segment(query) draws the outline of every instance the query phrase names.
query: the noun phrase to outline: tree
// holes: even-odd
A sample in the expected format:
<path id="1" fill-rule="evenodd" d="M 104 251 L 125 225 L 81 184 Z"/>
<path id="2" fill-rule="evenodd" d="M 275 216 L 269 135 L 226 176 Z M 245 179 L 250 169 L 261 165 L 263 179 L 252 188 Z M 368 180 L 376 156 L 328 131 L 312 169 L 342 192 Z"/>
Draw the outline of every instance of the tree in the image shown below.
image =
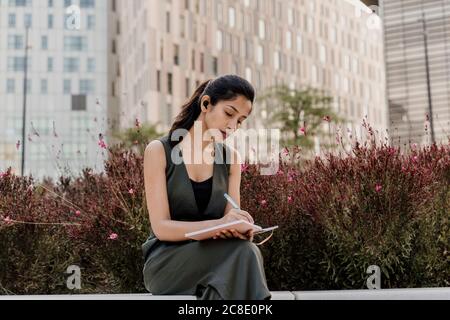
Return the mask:
<path id="1" fill-rule="evenodd" d="M 128 149 L 132 149 L 136 150 L 139 154 L 143 155 L 146 147 L 150 141 L 159 138 L 163 136 L 163 134 L 158 132 L 155 125 L 147 124 L 141 125 L 137 120 L 134 128 L 128 128 L 122 131 L 116 131 L 113 135 L 118 142 L 117 144 L 121 147 Z"/>
<path id="2" fill-rule="evenodd" d="M 297 145 L 310 150 L 314 145 L 313 137 L 317 135 L 323 138 L 329 137 L 322 140 L 330 142 L 331 137 L 330 120 L 335 123 L 343 121 L 331 110 L 331 105 L 333 98 L 316 89 L 310 88 L 299 90 L 282 85 L 280 86 L 269 88 L 258 100 L 266 106 L 267 118 L 266 125 L 280 125 L 282 136 L 282 144 L 287 147 Z M 323 126 L 324 122 L 328 122 L 328 130 L 323 130 Z M 270 110 L 268 106 L 271 106 Z"/>

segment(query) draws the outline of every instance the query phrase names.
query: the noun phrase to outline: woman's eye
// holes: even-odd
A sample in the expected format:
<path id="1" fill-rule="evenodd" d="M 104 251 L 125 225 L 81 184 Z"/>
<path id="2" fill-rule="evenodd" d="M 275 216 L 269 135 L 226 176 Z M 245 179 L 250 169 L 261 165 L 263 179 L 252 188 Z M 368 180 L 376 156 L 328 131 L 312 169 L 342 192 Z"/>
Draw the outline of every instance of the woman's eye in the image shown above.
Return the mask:
<path id="1" fill-rule="evenodd" d="M 231 117 L 232 115 L 233 114 L 226 113 L 227 116 Z"/>

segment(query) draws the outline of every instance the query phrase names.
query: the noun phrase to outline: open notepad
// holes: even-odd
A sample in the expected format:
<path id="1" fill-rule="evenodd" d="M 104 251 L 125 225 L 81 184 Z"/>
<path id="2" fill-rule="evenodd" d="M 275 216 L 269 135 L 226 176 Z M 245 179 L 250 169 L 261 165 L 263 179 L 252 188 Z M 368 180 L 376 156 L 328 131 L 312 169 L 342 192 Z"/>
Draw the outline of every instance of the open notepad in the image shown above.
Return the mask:
<path id="1" fill-rule="evenodd" d="M 253 229 L 254 234 L 258 234 L 266 232 L 271 231 L 278 228 L 278 226 L 267 228 L 263 228 L 257 225 L 249 223 L 248 221 L 242 220 L 237 220 L 231 222 L 222 224 L 212 227 L 203 229 L 185 234 L 186 238 L 197 240 L 203 240 L 208 239 L 213 237 L 222 230 L 229 230 L 233 229 L 240 233 L 244 234 Z"/>

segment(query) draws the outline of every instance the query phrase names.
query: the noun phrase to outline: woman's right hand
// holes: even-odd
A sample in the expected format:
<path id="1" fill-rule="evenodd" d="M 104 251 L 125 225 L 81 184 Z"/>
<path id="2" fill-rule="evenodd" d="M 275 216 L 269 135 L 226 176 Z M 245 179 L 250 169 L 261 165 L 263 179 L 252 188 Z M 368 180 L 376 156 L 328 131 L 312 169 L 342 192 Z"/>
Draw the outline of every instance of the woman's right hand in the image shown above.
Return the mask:
<path id="1" fill-rule="evenodd" d="M 222 224 L 223 223 L 228 223 L 237 220 L 244 220 L 248 222 L 253 224 L 255 222 L 254 221 L 252 217 L 247 211 L 243 210 L 235 209 L 234 208 L 230 210 L 220 219 Z"/>

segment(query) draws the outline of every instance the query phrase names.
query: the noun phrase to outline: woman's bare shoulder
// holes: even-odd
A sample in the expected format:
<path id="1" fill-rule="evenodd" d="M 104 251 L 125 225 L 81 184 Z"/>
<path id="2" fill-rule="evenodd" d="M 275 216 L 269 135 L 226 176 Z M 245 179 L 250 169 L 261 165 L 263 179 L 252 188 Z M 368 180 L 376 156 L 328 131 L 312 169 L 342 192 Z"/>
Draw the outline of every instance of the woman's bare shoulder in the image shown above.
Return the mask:
<path id="1" fill-rule="evenodd" d="M 149 161 L 152 163 L 152 167 L 155 166 L 165 168 L 166 165 L 165 152 L 163 143 L 159 140 L 152 140 L 146 147 L 144 155 L 144 161 Z"/>

